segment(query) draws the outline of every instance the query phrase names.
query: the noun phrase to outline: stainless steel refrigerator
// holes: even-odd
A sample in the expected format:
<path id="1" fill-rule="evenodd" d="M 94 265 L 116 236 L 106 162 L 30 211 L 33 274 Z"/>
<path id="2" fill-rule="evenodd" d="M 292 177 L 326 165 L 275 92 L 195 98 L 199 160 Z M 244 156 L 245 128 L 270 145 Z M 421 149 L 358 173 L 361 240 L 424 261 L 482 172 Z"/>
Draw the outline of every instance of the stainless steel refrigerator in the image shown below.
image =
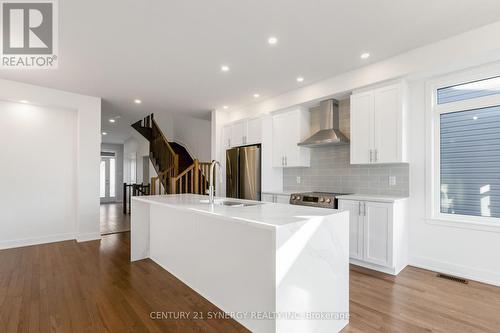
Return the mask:
<path id="1" fill-rule="evenodd" d="M 254 145 L 243 147 L 230 149 L 226 151 L 226 197 L 254 200 L 261 200 L 261 149 L 260 145 Z"/>

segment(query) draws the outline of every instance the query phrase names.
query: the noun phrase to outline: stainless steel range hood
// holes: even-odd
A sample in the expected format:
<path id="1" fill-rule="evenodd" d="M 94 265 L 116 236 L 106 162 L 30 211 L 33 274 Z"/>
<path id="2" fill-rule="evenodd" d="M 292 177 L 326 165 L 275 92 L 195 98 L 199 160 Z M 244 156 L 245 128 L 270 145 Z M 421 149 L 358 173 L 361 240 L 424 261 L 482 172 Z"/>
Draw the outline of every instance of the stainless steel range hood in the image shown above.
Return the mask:
<path id="1" fill-rule="evenodd" d="M 331 99 L 320 102 L 320 130 L 302 142 L 297 144 L 300 146 L 309 147 L 319 147 L 331 145 L 349 144 L 349 139 L 339 130 L 339 113 L 338 100 Z"/>

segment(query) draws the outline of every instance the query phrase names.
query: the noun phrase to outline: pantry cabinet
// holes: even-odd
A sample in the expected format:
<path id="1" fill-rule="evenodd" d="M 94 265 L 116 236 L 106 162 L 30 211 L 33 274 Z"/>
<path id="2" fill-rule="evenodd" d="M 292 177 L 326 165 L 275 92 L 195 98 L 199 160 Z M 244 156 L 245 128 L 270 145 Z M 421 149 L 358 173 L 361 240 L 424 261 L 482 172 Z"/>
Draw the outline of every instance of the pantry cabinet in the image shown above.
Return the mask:
<path id="1" fill-rule="evenodd" d="M 398 274 L 407 264 L 407 224 L 406 211 L 407 199 L 394 200 L 393 202 L 385 202 L 362 200 L 339 199 L 339 210 L 349 211 L 350 219 L 350 231 L 349 238 L 351 263 L 392 274 Z"/>
<path id="2" fill-rule="evenodd" d="M 407 152 L 406 141 L 407 129 L 406 100 L 405 93 L 406 89 L 404 83 L 398 83 L 374 89 L 356 92 L 351 95 L 351 142 L 350 146 L 351 152 L 351 164 L 372 164 L 395 163 L 407 163 Z"/>
<path id="3" fill-rule="evenodd" d="M 310 155 L 309 148 L 297 146 L 297 144 L 305 139 L 310 133 L 310 123 L 308 110 L 303 108 L 295 108 L 273 115 L 273 152 L 273 167 L 310 167 Z"/>

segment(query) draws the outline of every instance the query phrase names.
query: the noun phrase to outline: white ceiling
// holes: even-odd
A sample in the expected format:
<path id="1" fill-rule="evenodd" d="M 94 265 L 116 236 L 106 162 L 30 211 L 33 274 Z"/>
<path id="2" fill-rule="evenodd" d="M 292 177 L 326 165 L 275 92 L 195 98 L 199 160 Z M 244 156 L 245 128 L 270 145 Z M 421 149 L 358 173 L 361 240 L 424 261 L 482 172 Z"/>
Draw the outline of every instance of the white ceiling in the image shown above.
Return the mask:
<path id="1" fill-rule="evenodd" d="M 500 0 L 349 0 L 261 0 L 245 1 L 223 0 L 201 1 L 103 0 L 59 0 L 60 26 L 59 70 L 1 71 L 0 77 L 101 97 L 106 118 L 122 113 L 123 119 L 138 119 L 150 112 L 180 112 L 205 117 L 209 110 L 227 105 L 233 108 L 255 102 L 252 96 L 256 91 L 265 99 L 313 82 L 341 73 L 500 19 Z M 272 35 L 279 39 L 277 46 L 269 46 L 266 39 Z M 369 60 L 360 60 L 360 54 L 366 51 L 371 53 Z M 219 67 L 225 63 L 232 69 L 227 73 L 222 73 Z M 134 98 L 142 98 L 143 102 L 140 106 L 133 103 Z M 300 75 L 306 80 L 298 84 L 295 79 Z"/>

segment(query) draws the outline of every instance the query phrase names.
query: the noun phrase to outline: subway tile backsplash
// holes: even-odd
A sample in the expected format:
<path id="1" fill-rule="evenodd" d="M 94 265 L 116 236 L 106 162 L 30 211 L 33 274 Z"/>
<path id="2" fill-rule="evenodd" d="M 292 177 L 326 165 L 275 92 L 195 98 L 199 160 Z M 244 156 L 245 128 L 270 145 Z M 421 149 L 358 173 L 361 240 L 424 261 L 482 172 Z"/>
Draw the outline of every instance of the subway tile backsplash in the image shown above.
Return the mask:
<path id="1" fill-rule="evenodd" d="M 409 192 L 409 164 L 379 165 L 350 165 L 350 151 L 347 145 L 316 148 L 311 148 L 311 166 L 308 168 L 284 168 L 284 190 L 301 192 L 310 190 L 331 192 L 352 193 L 408 196 Z M 396 185 L 390 187 L 389 182 L 389 176 L 396 176 Z M 297 183 L 297 177 L 300 177 L 300 184 Z"/>

